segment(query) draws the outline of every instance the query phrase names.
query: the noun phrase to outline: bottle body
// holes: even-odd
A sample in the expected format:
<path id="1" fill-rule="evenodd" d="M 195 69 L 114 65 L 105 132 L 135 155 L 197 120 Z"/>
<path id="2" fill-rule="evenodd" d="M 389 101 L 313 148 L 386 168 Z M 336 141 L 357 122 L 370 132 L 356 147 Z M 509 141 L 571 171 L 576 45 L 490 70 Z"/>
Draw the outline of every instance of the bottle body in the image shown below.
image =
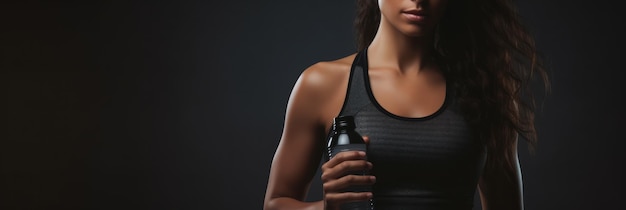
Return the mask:
<path id="1" fill-rule="evenodd" d="M 331 159 L 340 152 L 351 151 L 360 151 L 367 152 L 367 147 L 361 135 L 355 131 L 355 126 L 353 116 L 340 116 L 335 118 L 333 124 L 333 132 L 328 141 L 328 151 L 329 159 Z M 373 210 L 372 200 L 366 201 L 351 202 L 340 205 L 342 210 Z M 369 184 L 365 186 L 351 186 L 346 188 L 344 192 L 370 192 L 373 190 Z M 364 170 L 362 171 L 356 171 L 350 172 L 350 174 L 357 175 L 369 175 L 369 171 Z"/>

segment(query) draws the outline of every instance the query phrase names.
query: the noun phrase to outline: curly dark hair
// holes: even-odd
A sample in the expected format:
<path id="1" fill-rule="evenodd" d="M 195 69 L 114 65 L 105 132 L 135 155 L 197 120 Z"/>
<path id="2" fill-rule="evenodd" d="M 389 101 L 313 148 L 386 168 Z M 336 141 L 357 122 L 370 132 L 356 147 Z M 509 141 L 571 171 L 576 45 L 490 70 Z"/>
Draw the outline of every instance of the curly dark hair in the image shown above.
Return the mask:
<path id="1" fill-rule="evenodd" d="M 519 135 L 529 143 L 531 151 L 536 147 L 537 135 L 534 123 L 535 110 L 536 106 L 531 83 L 538 76 L 547 95 L 549 86 L 546 69 L 535 46 L 534 39 L 523 24 L 511 0 L 456 0 L 449 1 L 444 15 L 437 27 L 434 37 L 434 53 L 448 82 L 457 94 L 461 111 L 471 127 L 474 138 L 485 144 L 489 157 L 487 161 L 486 170 L 502 167 L 513 168 L 512 162 L 514 152 L 512 147 Z M 357 0 L 357 16 L 355 22 L 358 50 L 364 50 L 372 41 L 378 28 L 381 15 L 376 0 Z"/>

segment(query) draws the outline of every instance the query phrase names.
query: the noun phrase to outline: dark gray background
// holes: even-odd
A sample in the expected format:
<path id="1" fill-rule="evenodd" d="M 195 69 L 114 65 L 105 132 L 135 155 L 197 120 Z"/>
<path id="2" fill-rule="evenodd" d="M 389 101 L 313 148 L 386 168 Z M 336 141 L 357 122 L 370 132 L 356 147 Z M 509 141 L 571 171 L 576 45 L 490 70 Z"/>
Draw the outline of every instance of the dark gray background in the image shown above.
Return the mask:
<path id="1" fill-rule="evenodd" d="M 355 51 L 352 26 L 355 8 L 353 0 L 281 1 L 190 1 L 150 2 L 99 2 L 95 1 L 3 3 L 0 7 L 0 62 L 3 88 L 3 126 L 0 149 L 0 209 L 261 209 L 272 156 L 281 134 L 286 103 L 292 87 L 301 71 L 315 62 L 343 57 Z M 623 84 L 624 16 L 617 6 L 604 3 L 531 0 L 518 3 L 520 12 L 537 38 L 538 47 L 548 59 L 553 91 L 544 101 L 537 120 L 540 142 L 535 155 L 530 156 L 525 146 L 520 147 L 527 209 L 614 209 L 621 206 L 626 186 L 624 167 L 625 155 Z M 319 182 L 315 181 L 310 199 L 320 198 Z"/>

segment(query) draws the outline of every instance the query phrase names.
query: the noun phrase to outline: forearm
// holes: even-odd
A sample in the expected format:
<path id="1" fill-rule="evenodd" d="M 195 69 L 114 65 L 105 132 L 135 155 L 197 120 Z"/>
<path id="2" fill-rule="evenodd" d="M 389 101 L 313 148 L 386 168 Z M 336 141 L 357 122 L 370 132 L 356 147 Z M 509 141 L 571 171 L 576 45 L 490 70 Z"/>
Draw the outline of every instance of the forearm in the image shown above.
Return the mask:
<path id="1" fill-rule="evenodd" d="M 324 210 L 324 201 L 309 202 L 305 202 L 297 200 L 292 198 L 286 197 L 280 197 L 278 198 L 273 198 L 266 202 L 264 206 L 264 210 Z"/>
<path id="2" fill-rule="evenodd" d="M 481 199 L 483 210 L 524 210 L 523 199 L 523 195 L 521 186 L 521 182 L 515 183 L 505 182 L 501 182 L 497 184 L 493 182 L 490 184 L 483 184 L 483 186 L 480 190 Z"/>
<path id="3" fill-rule="evenodd" d="M 479 182 L 479 188 L 483 210 L 524 210 L 523 199 L 523 187 L 522 176 L 519 161 L 515 146 L 515 149 L 510 160 L 511 167 L 504 166 L 497 168 L 492 168 L 485 170 Z"/>

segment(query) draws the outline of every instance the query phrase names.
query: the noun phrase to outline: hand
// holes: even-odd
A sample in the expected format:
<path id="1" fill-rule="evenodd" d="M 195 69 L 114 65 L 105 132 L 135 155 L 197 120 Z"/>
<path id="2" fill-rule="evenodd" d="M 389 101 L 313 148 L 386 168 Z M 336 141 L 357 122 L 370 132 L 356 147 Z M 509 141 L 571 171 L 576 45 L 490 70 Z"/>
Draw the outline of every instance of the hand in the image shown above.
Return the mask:
<path id="1" fill-rule="evenodd" d="M 323 184 L 325 208 L 333 210 L 338 209 L 341 204 L 348 202 L 361 201 L 372 199 L 372 192 L 344 192 L 345 188 L 355 185 L 371 185 L 375 183 L 375 177 L 370 175 L 352 175 L 351 172 L 369 170 L 373 167 L 372 163 L 366 161 L 366 156 L 365 152 L 355 151 L 349 151 L 345 152 L 340 152 L 327 162 L 321 166 L 322 172 L 321 179 Z M 363 137 L 367 145 L 369 142 L 369 137 Z"/>

